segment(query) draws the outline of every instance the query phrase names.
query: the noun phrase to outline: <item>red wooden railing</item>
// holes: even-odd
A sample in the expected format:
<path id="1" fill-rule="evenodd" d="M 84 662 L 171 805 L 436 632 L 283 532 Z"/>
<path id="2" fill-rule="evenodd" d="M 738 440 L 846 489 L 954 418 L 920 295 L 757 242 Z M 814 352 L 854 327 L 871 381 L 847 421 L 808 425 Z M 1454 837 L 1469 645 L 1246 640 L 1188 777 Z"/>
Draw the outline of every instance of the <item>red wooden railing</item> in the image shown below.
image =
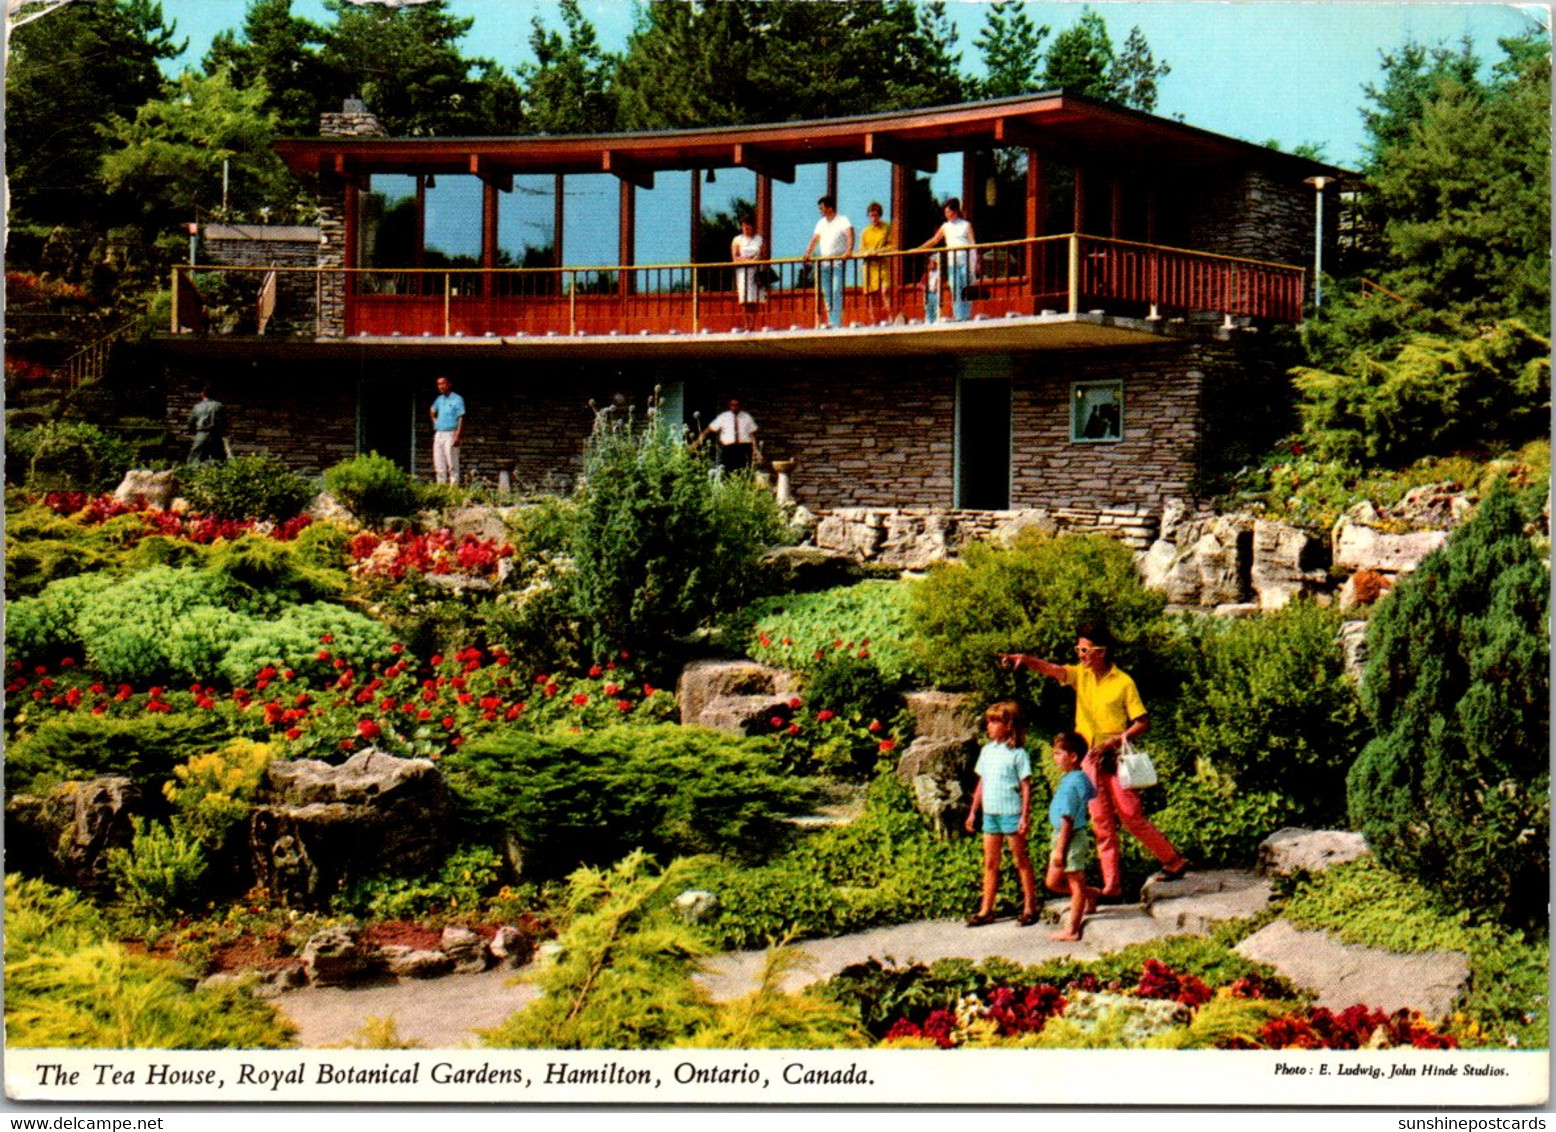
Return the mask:
<path id="1" fill-rule="evenodd" d="M 932 256 L 941 264 L 940 321 L 957 315 L 990 318 L 1096 311 L 1132 318 L 1207 313 L 1293 323 L 1301 318 L 1306 276 L 1301 268 L 1090 236 L 1069 235 L 977 245 L 974 273 L 962 303 L 950 291 L 946 256 L 969 252 L 899 251 L 821 263 L 792 259 L 737 263 L 506 269 L 346 269 L 175 267 L 173 331 L 204 332 L 207 323 L 229 333 L 261 333 L 262 322 L 274 322 L 283 334 L 393 337 L 493 337 L 720 333 L 741 330 L 813 329 L 829 322 L 822 274 L 834 264 L 843 274 L 842 325 L 927 320 L 926 269 Z M 189 276 L 226 278 L 228 297 L 253 293 L 251 316 L 211 320 Z M 318 315 L 325 275 L 345 276 L 344 325 L 325 326 Z"/>

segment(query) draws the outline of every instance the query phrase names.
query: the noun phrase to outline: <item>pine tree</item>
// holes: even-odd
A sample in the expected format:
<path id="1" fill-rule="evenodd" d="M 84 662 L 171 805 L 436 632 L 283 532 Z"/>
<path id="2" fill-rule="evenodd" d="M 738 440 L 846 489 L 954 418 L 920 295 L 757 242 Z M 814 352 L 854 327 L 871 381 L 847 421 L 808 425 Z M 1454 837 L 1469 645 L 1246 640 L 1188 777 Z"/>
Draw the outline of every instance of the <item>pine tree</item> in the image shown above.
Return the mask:
<path id="1" fill-rule="evenodd" d="M 556 134 L 609 132 L 616 127 L 616 109 L 610 86 L 616 59 L 600 48 L 594 26 L 584 16 L 576 0 L 561 0 L 559 11 L 567 35 L 546 28 L 537 17 L 532 23 L 530 46 L 536 62 L 520 67 L 520 79 L 524 87 L 524 125 L 527 132 Z"/>
<path id="2" fill-rule="evenodd" d="M 1482 503 L 1476 515 L 1400 585 L 1372 620 L 1362 698 L 1376 733 L 1347 776 L 1350 816 L 1384 864 L 1437 888 L 1465 908 L 1481 910 L 1516 926 L 1546 921 L 1549 886 L 1549 567 L 1536 552 L 1508 488 L 1499 482 Z"/>
<path id="3" fill-rule="evenodd" d="M 1004 98 L 1036 91 L 1041 85 L 1039 78 L 1043 42 L 1051 31 L 1047 25 L 1034 25 L 1022 4 L 1014 0 L 996 0 L 987 10 L 984 25 L 974 42 L 984 66 L 985 77 L 976 83 L 976 93 L 983 98 Z"/>

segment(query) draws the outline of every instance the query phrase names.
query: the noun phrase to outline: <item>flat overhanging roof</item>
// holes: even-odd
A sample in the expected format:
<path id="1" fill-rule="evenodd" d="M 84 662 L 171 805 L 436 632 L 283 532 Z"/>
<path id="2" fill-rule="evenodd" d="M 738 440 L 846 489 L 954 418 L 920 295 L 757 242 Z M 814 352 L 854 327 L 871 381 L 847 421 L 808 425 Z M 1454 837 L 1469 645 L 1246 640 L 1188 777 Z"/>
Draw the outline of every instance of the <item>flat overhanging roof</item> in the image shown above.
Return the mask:
<path id="1" fill-rule="evenodd" d="M 1004 146 L 1033 148 L 1059 158 L 1187 170 L 1215 166 L 1268 167 L 1299 180 L 1312 175 L 1346 176 L 1339 168 L 1068 91 L 1062 90 L 1013 98 L 881 114 L 788 123 L 594 135 L 444 138 L 328 137 L 280 140 L 274 147 L 292 171 L 300 175 L 423 174 L 472 174 L 500 182 L 514 175 L 610 173 L 636 183 L 651 184 L 654 172 L 743 168 L 789 182 L 800 164 L 880 159 L 932 171 L 941 153 Z"/>
<path id="2" fill-rule="evenodd" d="M 406 337 L 382 336 L 319 339 L 236 336 L 155 335 L 156 346 L 181 360 L 241 358 L 245 359 L 370 358 L 449 362 L 451 355 L 475 360 L 647 362 L 744 359 L 751 360 L 941 356 L 1140 346 L 1224 333 L 1212 324 L 1128 318 L 1087 312 L 924 324 L 690 334 Z"/>

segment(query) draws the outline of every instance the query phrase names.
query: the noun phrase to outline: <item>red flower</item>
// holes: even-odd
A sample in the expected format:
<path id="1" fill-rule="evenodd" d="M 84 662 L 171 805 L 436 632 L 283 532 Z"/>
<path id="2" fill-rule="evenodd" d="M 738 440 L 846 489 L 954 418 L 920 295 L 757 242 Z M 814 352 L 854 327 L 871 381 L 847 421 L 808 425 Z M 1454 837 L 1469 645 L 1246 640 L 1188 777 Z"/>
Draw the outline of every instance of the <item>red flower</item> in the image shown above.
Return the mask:
<path id="1" fill-rule="evenodd" d="M 791 723 L 787 730 L 787 734 L 792 736 L 800 734 L 801 729 L 798 723 Z"/>
<path id="2" fill-rule="evenodd" d="M 631 711 L 633 707 L 632 703 L 624 698 L 616 702 L 617 709 L 623 713 L 627 713 Z"/>
<path id="3" fill-rule="evenodd" d="M 452 716 L 445 716 L 441 722 L 443 727 L 447 730 L 451 730 L 456 724 L 456 719 Z"/>
<path id="4" fill-rule="evenodd" d="M 432 713 L 429 709 L 419 709 L 417 712 L 417 718 L 421 721 L 426 721 L 431 719 Z"/>
<path id="5" fill-rule="evenodd" d="M 642 691 L 645 698 L 651 697 L 655 694 L 655 690 L 651 684 L 645 683 L 642 686 Z"/>
<path id="6" fill-rule="evenodd" d="M 591 678 L 597 678 L 603 675 L 604 669 L 598 665 L 590 667 L 588 674 Z"/>
<path id="7" fill-rule="evenodd" d="M 817 712 L 817 720 L 821 722 L 829 721 L 835 717 L 835 713 L 829 710 L 824 709 Z"/>
<path id="8" fill-rule="evenodd" d="M 394 654 L 398 655 L 404 651 L 404 645 L 396 641 L 389 646 L 389 651 Z"/>
<path id="9" fill-rule="evenodd" d="M 589 697 L 583 693 L 577 693 L 572 698 L 572 702 L 575 706 L 582 707 L 587 705 L 589 701 Z"/>
<path id="10" fill-rule="evenodd" d="M 792 638 L 785 636 L 782 640 L 782 645 L 788 646 L 792 644 Z"/>
<path id="11" fill-rule="evenodd" d="M 349 739 L 342 739 L 339 744 L 340 748 L 348 751 L 353 750 L 355 745 L 354 740 L 347 738 Z"/>
<path id="12" fill-rule="evenodd" d="M 799 709 L 802 705 L 802 700 L 798 697 L 792 697 L 788 702 L 788 707 L 792 709 Z"/>
<path id="13" fill-rule="evenodd" d="M 321 643 L 326 644 L 333 643 L 334 639 L 331 634 L 324 634 L 319 639 Z"/>
<path id="14" fill-rule="evenodd" d="M 879 720 L 872 720 L 868 726 L 867 730 L 872 733 L 880 732 L 882 726 Z"/>
<path id="15" fill-rule="evenodd" d="M 382 733 L 381 726 L 375 721 L 371 719 L 363 719 L 358 722 L 357 729 L 359 735 L 366 740 L 375 740 L 381 737 Z"/>
<path id="16" fill-rule="evenodd" d="M 294 727 L 288 729 L 283 733 L 288 740 L 295 740 L 301 736 L 301 732 L 299 728 Z"/>
<path id="17" fill-rule="evenodd" d="M 282 672 L 282 676 L 285 681 L 292 681 L 295 677 L 295 670 L 288 668 Z"/>
<path id="18" fill-rule="evenodd" d="M 614 683 L 606 683 L 603 688 L 603 694 L 607 696 L 613 696 L 617 694 L 620 689 L 618 685 Z"/>
<path id="19" fill-rule="evenodd" d="M 879 752 L 883 754 L 889 753 L 895 749 L 896 745 L 896 740 L 888 738 L 880 742 L 879 747 Z"/>
<path id="20" fill-rule="evenodd" d="M 75 658 L 68 656 L 60 660 L 60 666 L 63 668 L 73 667 L 76 663 Z"/>
<path id="21" fill-rule="evenodd" d="M 505 719 L 511 721 L 517 719 L 519 715 L 525 708 L 524 703 L 518 703 L 509 707 L 505 714 Z"/>
<path id="22" fill-rule="evenodd" d="M 759 637 L 760 645 L 765 648 L 771 646 L 771 640 L 769 636 L 764 634 Z"/>
<path id="23" fill-rule="evenodd" d="M 547 697 L 553 697 L 558 693 L 559 689 L 558 685 L 552 682 L 548 682 L 544 686 L 542 690 Z"/>
<path id="24" fill-rule="evenodd" d="M 780 729 L 785 726 L 785 722 L 781 716 L 774 716 L 770 718 L 770 725 L 775 729 Z"/>
<path id="25" fill-rule="evenodd" d="M 331 655 L 329 651 L 325 649 L 320 649 L 316 655 L 316 659 L 320 661 L 325 661 L 329 660 Z"/>
<path id="26" fill-rule="evenodd" d="M 436 667 L 442 663 L 444 657 L 440 654 L 434 654 L 430 659 L 431 666 Z"/>

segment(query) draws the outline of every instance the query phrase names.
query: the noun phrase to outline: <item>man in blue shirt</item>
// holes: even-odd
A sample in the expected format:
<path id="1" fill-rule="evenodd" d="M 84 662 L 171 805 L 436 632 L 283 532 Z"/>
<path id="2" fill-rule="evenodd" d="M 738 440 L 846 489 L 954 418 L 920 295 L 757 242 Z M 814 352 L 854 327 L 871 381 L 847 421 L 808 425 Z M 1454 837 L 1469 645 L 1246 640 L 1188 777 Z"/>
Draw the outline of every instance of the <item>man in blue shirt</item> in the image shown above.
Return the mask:
<path id="1" fill-rule="evenodd" d="M 461 443 L 465 404 L 462 397 L 454 392 L 449 378 L 441 375 L 435 379 L 439 395 L 434 401 L 430 411 L 433 429 L 433 462 L 436 482 L 454 484 L 459 481 L 459 450 Z"/>

